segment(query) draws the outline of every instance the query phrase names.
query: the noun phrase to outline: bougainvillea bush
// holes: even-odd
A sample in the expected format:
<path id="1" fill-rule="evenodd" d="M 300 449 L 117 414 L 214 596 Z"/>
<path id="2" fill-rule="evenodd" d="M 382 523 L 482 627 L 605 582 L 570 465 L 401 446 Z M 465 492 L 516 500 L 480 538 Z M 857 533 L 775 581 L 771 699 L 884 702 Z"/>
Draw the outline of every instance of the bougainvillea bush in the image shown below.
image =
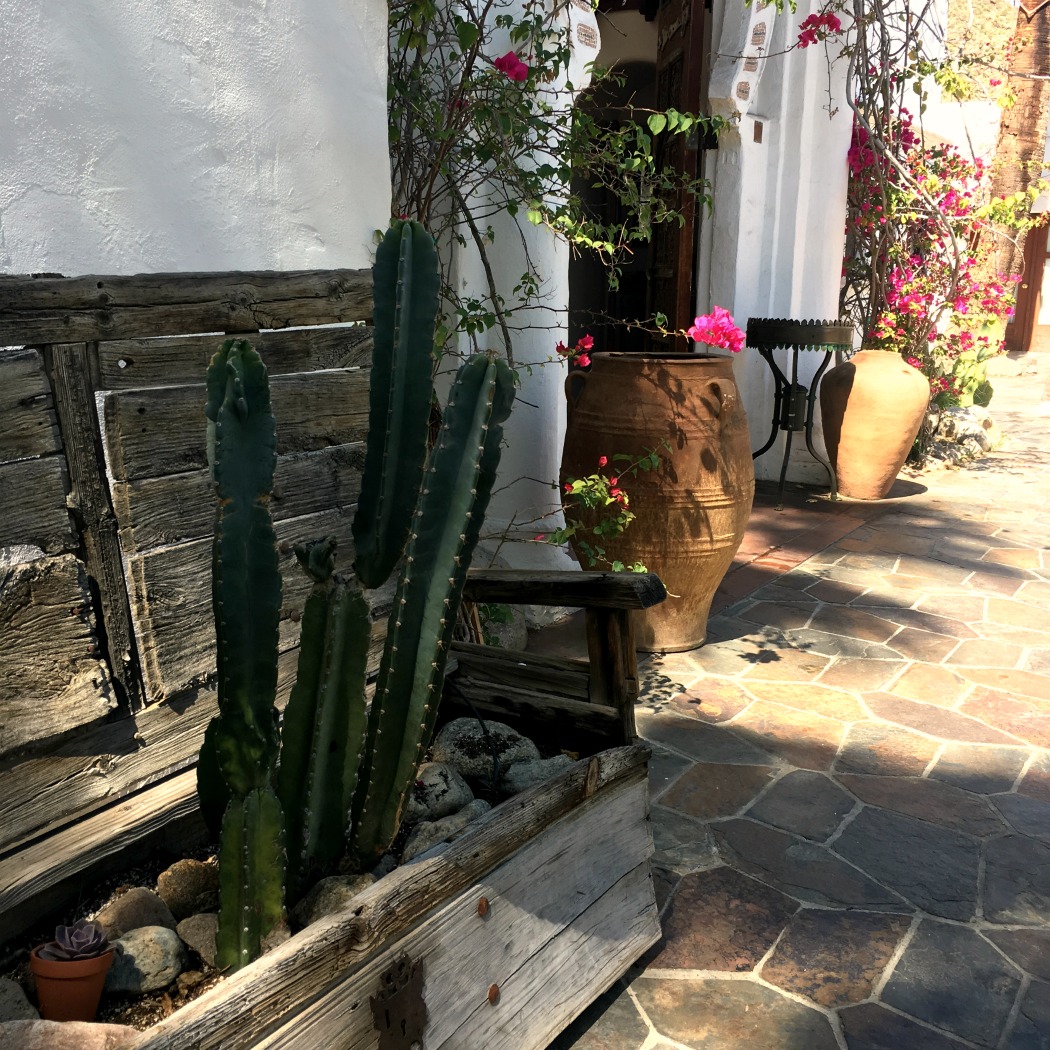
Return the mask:
<path id="1" fill-rule="evenodd" d="M 867 316 L 861 316 L 866 347 L 897 351 L 930 380 L 933 401 L 940 405 L 986 402 L 991 393 L 985 381 L 985 362 L 1001 350 L 1003 325 L 1014 309 L 1013 280 L 987 271 L 987 218 L 993 207 L 1003 212 L 1003 203 L 988 200 L 986 167 L 979 159 L 969 160 L 950 144 L 924 145 L 909 115 L 904 111 L 885 136 L 898 144 L 900 166 L 891 165 L 870 146 L 870 136 L 862 126 L 855 126 L 849 157 L 850 176 L 845 285 L 848 291 L 861 282 L 873 283 Z"/>

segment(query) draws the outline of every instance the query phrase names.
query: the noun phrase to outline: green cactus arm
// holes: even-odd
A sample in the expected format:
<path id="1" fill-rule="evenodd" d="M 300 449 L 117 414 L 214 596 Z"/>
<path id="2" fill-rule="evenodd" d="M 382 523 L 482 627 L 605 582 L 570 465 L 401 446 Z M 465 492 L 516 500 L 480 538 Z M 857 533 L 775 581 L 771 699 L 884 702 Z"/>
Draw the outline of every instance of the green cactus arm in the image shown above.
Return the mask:
<path id="1" fill-rule="evenodd" d="M 287 830 L 289 887 L 294 899 L 310 872 L 326 869 L 343 855 L 350 806 L 367 722 L 365 691 L 371 623 L 369 607 L 358 589 L 337 579 L 318 580 L 306 604 L 301 628 L 297 678 L 284 714 L 277 793 L 284 810 Z"/>
<path id="2" fill-rule="evenodd" d="M 370 385 L 369 437 L 359 505 L 352 524 L 356 549 L 355 570 L 365 587 L 378 587 L 388 578 L 401 552 L 411 522 L 425 458 L 432 389 L 432 354 L 440 288 L 436 249 L 431 235 L 417 222 L 400 221 L 393 224 L 377 250 L 373 271 L 374 345 Z"/>
<path id="3" fill-rule="evenodd" d="M 220 841 L 220 906 L 216 945 L 216 964 L 223 969 L 237 970 L 260 955 L 264 939 L 284 918 L 284 849 L 281 805 L 271 789 L 252 790 L 244 799 L 232 799 L 224 816 Z"/>
<path id="4" fill-rule="evenodd" d="M 513 375 L 504 360 L 478 355 L 461 368 L 453 387 L 442 430 L 427 470 L 388 627 L 388 634 L 369 722 L 367 780 L 363 769 L 354 807 L 355 817 L 351 848 L 359 864 L 366 864 L 385 850 L 396 833 L 405 794 L 411 784 L 433 730 L 448 651 L 470 559 L 477 542 L 499 462 L 503 421 L 509 413 L 514 394 Z"/>
<path id="5" fill-rule="evenodd" d="M 226 340 L 208 368 L 206 413 L 209 423 L 212 469 L 218 496 L 218 504 L 213 552 L 213 605 L 216 629 L 219 708 L 224 731 L 214 734 L 215 757 L 233 794 L 241 797 L 268 782 L 276 759 L 277 737 L 274 715 L 276 693 L 278 626 L 281 590 L 274 530 L 268 506 L 274 473 L 276 439 L 266 370 L 257 352 L 244 340 Z"/>

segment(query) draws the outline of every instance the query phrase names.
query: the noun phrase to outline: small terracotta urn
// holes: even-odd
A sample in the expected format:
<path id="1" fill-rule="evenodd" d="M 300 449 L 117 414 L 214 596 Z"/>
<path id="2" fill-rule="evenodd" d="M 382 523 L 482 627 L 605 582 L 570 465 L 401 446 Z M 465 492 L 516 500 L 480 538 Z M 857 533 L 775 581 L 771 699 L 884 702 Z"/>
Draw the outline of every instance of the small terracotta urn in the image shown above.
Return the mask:
<path id="1" fill-rule="evenodd" d="M 910 365 L 895 351 L 863 350 L 827 373 L 821 382 L 820 399 L 824 438 L 829 458 L 835 469 L 840 494 L 856 499 L 878 500 L 886 497 L 913 445 L 928 407 L 930 396 L 929 382 L 919 370 Z"/>
<path id="2" fill-rule="evenodd" d="M 113 958 L 112 947 L 99 956 L 73 960 L 41 958 L 39 946 L 30 953 L 30 967 L 34 975 L 41 1014 L 46 1021 L 94 1021 L 107 974 Z"/>

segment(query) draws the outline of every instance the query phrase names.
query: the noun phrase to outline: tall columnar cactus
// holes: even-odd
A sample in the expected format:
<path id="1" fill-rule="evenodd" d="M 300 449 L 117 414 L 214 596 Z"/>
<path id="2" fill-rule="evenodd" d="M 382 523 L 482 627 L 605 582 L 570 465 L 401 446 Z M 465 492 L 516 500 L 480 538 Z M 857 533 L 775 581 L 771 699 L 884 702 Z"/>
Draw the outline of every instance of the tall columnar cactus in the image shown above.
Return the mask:
<path id="1" fill-rule="evenodd" d="M 403 803 L 433 730 L 452 633 L 470 560 L 478 539 L 499 460 L 503 421 L 509 413 L 514 395 L 513 376 L 503 359 L 478 355 L 461 368 L 453 386 L 439 438 L 426 471 L 395 597 L 369 723 L 364 772 L 355 802 L 351 850 L 362 865 L 382 853 L 396 834 Z"/>
<path id="2" fill-rule="evenodd" d="M 259 954 L 261 939 L 280 918 L 283 907 L 284 856 L 281 810 L 271 786 L 278 755 L 276 716 L 277 647 L 281 589 L 274 532 L 269 506 L 275 463 L 275 431 L 265 367 L 255 350 L 244 340 L 227 340 L 212 361 L 207 374 L 208 456 L 218 498 L 213 551 L 213 604 L 216 627 L 219 713 L 209 727 L 199 780 L 204 808 L 215 808 L 230 797 L 222 822 L 222 892 L 217 947 L 219 965 L 237 967 Z"/>
<path id="3" fill-rule="evenodd" d="M 334 569 L 333 538 L 296 550 L 301 563 L 315 581 L 302 618 L 297 679 L 284 714 L 277 773 L 274 707 L 280 586 L 268 502 L 274 463 L 274 430 L 263 364 L 246 343 L 226 342 L 209 371 L 209 442 L 219 494 L 213 586 L 219 656 L 220 713 L 209 728 L 198 772 L 203 806 L 214 808 L 229 795 L 221 836 L 222 901 L 219 946 L 222 964 L 237 967 L 256 955 L 262 939 L 282 915 L 283 842 L 287 839 L 289 882 L 299 892 L 311 876 L 327 869 L 346 850 L 349 814 L 349 853 L 363 866 L 378 857 L 394 839 L 406 794 L 432 733 L 455 617 L 499 461 L 502 426 L 514 399 L 513 376 L 505 362 L 487 354 L 470 359 L 456 377 L 436 448 L 427 456 L 433 338 L 438 302 L 437 261 L 433 241 L 418 223 L 396 222 L 378 250 L 375 268 L 375 327 L 368 447 L 354 532 L 356 579 L 343 579 Z M 374 699 L 366 703 L 366 673 L 372 621 L 360 584 L 380 586 L 400 560 L 401 568 Z"/>

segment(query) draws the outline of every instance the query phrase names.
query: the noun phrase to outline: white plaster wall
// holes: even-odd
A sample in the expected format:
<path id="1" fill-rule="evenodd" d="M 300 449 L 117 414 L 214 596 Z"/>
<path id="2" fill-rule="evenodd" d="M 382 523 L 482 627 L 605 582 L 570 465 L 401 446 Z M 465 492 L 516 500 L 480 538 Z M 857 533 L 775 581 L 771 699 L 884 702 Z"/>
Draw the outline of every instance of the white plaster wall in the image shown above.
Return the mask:
<path id="1" fill-rule="evenodd" d="M 385 127 L 386 5 L 372 0 L 0 0 L 0 271 L 68 273 L 300 268 L 370 265 L 372 230 L 386 225 L 389 215 L 389 173 Z"/>
<path id="2" fill-rule="evenodd" d="M 848 149 L 851 123 L 844 104 L 845 62 L 833 66 L 830 77 L 822 45 L 780 54 L 797 39 L 797 24 L 820 5 L 800 2 L 798 12 L 775 14 L 771 6 L 745 8 L 733 1 L 716 6 L 714 39 L 718 42 L 710 93 L 714 110 L 737 119 L 736 129 L 721 138 L 719 148 L 708 155 L 705 173 L 713 182 L 714 212 L 702 228 L 697 307 L 703 312 L 716 303 L 730 309 L 742 328 L 751 316 L 803 319 L 836 318 L 843 249 Z M 757 354 L 745 349 L 734 365 L 749 421 L 753 448 L 762 447 L 771 429 L 773 383 L 768 368 Z M 826 484 L 827 472 L 806 453 L 802 435 L 795 434 L 789 479 Z M 755 463 L 758 478 L 779 478 L 785 438 L 781 433 L 771 449 Z M 799 380 L 807 386 L 823 354 L 801 353 Z M 756 18 L 765 20 L 766 36 L 760 49 L 753 46 Z M 746 70 L 741 55 L 762 55 L 754 69 Z M 787 351 L 778 351 L 778 363 L 789 374 Z M 746 81 L 746 101 L 737 87 Z"/>

